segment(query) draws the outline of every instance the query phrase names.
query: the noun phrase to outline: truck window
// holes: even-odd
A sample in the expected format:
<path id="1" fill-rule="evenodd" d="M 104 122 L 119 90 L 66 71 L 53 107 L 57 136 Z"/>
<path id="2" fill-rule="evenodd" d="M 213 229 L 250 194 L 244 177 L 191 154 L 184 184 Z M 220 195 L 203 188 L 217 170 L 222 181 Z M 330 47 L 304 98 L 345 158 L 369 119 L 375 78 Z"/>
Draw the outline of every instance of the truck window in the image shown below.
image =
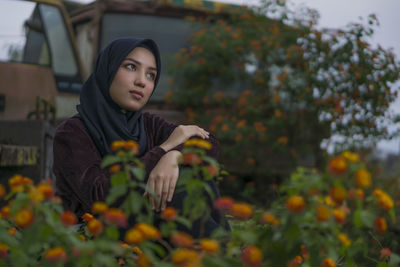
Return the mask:
<path id="1" fill-rule="evenodd" d="M 194 30 L 193 24 L 180 18 L 165 17 L 146 15 L 134 14 L 108 13 L 103 15 L 100 45 L 100 49 L 102 49 L 110 42 L 116 38 L 130 36 L 134 37 L 151 38 L 155 40 L 159 46 L 161 54 L 163 66 L 163 72 L 156 91 L 152 97 L 152 100 L 158 101 L 162 100 L 164 95 L 169 89 L 168 82 L 170 78 L 167 74 L 168 62 L 168 55 L 173 55 L 180 49 L 187 46 L 187 39 Z"/>
<path id="2" fill-rule="evenodd" d="M 36 3 L 30 2 L 4 0 L 0 2 L 0 61 L 7 62 L 17 62 L 42 65 L 50 65 L 49 50 L 45 38 L 40 16 Z"/>
<path id="3" fill-rule="evenodd" d="M 74 53 L 72 43 L 65 22 L 59 7 L 48 4 L 38 3 L 28 1 L 0 0 L 0 61 L 7 62 L 26 63 L 47 66 L 51 67 L 59 90 L 69 92 L 79 92 L 82 85 L 77 58 Z"/>

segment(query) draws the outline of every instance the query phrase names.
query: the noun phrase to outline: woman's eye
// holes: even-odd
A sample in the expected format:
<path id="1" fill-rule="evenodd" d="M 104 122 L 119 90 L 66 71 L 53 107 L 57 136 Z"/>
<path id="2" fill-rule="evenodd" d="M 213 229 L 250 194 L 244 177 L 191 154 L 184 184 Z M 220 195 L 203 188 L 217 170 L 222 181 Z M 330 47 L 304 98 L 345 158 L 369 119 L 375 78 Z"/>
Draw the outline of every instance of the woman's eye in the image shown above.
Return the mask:
<path id="1" fill-rule="evenodd" d="M 135 70 L 136 68 L 137 67 L 133 64 L 130 64 L 126 65 L 126 68 L 130 70 Z"/>
<path id="2" fill-rule="evenodd" d="M 155 80 L 156 75 L 153 73 L 147 73 L 147 77 L 152 80 Z"/>

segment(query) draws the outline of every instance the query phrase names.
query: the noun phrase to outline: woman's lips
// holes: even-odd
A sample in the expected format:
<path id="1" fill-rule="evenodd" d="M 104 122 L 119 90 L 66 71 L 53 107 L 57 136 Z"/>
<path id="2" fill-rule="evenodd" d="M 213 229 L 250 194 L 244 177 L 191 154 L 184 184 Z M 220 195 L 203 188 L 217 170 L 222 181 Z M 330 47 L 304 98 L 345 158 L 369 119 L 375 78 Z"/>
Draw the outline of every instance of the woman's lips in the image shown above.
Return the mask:
<path id="1" fill-rule="evenodd" d="M 129 92 L 135 99 L 140 100 L 142 97 L 143 99 L 143 93 L 139 91 L 135 90 L 130 90 Z"/>

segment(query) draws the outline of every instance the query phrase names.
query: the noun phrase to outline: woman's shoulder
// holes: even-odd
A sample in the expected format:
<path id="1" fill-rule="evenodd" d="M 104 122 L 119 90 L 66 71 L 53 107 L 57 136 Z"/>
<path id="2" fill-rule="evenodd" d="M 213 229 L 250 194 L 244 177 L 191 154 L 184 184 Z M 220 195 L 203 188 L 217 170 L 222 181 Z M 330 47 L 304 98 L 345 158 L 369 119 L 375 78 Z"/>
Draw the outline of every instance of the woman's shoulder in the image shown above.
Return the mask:
<path id="1" fill-rule="evenodd" d="M 70 117 L 59 124 L 56 128 L 55 135 L 59 135 L 65 133 L 69 133 L 73 132 L 74 133 L 83 132 L 87 132 L 86 127 L 81 119 L 77 117 Z"/>

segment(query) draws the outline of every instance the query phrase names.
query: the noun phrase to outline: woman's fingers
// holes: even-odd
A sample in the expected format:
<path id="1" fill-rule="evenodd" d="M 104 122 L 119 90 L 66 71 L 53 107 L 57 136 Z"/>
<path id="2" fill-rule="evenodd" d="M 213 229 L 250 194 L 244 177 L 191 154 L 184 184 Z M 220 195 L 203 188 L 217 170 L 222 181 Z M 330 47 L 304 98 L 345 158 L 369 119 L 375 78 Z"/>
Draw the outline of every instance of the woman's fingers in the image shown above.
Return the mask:
<path id="1" fill-rule="evenodd" d="M 165 209 L 167 200 L 169 187 L 169 183 L 167 181 L 163 183 L 163 186 L 162 193 L 160 206 L 161 210 L 164 210 Z"/>
<path id="2" fill-rule="evenodd" d="M 167 201 L 170 202 L 172 201 L 173 196 L 175 189 L 178 177 L 171 179 L 169 185 L 168 194 Z"/>
<path id="3" fill-rule="evenodd" d="M 155 203 L 154 196 L 148 192 L 155 192 L 154 185 L 154 178 L 153 180 L 151 176 L 148 181 L 147 186 L 148 190 L 144 193 L 147 194 L 149 197 L 149 201 L 151 206 L 154 211 L 155 208 Z"/>
<path id="4" fill-rule="evenodd" d="M 158 179 L 157 183 L 155 185 L 155 192 L 156 196 L 155 203 L 155 207 L 156 211 L 159 211 L 161 206 L 161 200 L 163 192 L 163 184 L 164 184 L 162 179 Z"/>

